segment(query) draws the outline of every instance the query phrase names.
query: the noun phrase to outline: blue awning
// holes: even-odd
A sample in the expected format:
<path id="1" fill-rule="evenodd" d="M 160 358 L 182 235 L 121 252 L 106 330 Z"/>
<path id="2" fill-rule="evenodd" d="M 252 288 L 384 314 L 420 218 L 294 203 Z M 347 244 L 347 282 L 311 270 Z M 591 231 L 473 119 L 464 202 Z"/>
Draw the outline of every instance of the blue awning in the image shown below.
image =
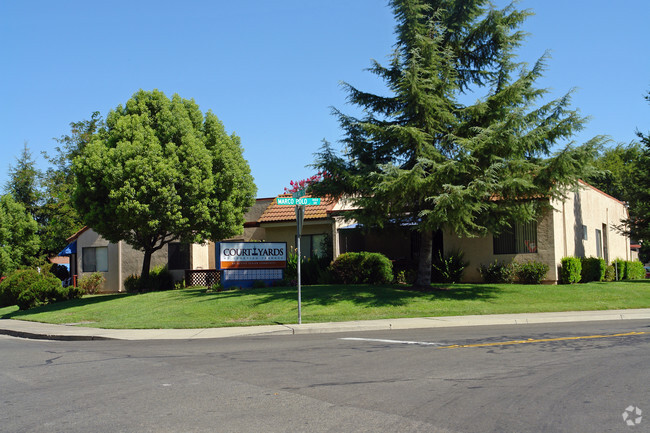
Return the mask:
<path id="1" fill-rule="evenodd" d="M 76 244 L 76 240 L 75 240 L 64 248 L 58 255 L 59 256 L 69 256 L 73 254 L 76 254 L 77 246 Z"/>

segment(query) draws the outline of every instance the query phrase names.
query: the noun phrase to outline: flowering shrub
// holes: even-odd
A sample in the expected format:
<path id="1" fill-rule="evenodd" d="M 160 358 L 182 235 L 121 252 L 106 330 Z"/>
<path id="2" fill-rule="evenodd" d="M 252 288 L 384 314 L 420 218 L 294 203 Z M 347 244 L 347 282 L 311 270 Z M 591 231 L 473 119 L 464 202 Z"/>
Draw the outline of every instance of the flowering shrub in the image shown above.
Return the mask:
<path id="1" fill-rule="evenodd" d="M 295 181 L 291 180 L 289 189 L 285 187 L 284 193 L 293 193 L 297 192 L 301 190 L 305 190 L 311 185 L 319 182 L 328 177 L 327 173 L 320 172 L 306 179 Z"/>

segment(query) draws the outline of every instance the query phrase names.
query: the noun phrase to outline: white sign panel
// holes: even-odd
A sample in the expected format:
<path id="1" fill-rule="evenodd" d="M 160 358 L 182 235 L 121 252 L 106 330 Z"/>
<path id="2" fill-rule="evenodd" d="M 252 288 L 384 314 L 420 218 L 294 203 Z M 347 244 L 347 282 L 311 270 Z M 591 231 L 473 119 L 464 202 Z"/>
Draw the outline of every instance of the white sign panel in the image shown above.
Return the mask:
<path id="1" fill-rule="evenodd" d="M 285 242 L 222 242 L 217 245 L 220 263 L 220 269 L 282 269 L 286 268 L 287 253 L 287 247 Z"/>

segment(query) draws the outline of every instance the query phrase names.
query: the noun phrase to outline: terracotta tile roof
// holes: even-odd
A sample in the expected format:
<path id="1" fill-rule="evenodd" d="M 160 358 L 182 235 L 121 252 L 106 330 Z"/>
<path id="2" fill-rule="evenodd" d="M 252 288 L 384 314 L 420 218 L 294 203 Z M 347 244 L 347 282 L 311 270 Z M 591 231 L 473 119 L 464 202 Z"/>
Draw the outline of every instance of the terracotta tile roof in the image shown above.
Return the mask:
<path id="1" fill-rule="evenodd" d="M 295 221 L 295 206 L 287 205 L 278 205 L 277 200 L 273 200 L 268 206 L 257 222 L 259 223 L 272 222 L 278 222 Z M 320 205 L 309 206 L 305 206 L 305 220 L 323 219 L 329 217 L 329 214 L 333 209 L 337 201 L 332 198 L 323 198 Z M 283 194 L 278 198 L 291 197 L 291 194 Z M 304 197 L 310 197 L 309 195 Z"/>

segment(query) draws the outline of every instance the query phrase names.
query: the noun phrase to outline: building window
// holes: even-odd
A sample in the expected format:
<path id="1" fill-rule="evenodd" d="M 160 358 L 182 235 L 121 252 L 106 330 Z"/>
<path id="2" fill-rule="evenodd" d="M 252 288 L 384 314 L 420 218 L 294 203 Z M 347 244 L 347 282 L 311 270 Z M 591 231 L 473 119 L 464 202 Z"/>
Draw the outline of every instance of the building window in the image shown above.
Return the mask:
<path id="1" fill-rule="evenodd" d="M 82 250 L 82 272 L 108 272 L 108 247 L 84 247 Z"/>
<path id="2" fill-rule="evenodd" d="M 190 269 L 190 245 L 187 243 L 168 243 L 168 270 L 183 270 Z"/>
<path id="3" fill-rule="evenodd" d="M 319 257 L 323 257 L 326 253 L 324 242 L 326 238 L 326 234 L 315 234 L 313 235 L 302 235 L 300 239 L 301 255 L 307 258 Z"/>
<path id="4" fill-rule="evenodd" d="M 537 253 L 537 224 L 535 220 L 527 223 L 514 223 L 511 227 L 506 229 L 500 234 L 493 237 L 493 250 L 494 254 L 514 254 Z"/>
<path id="5" fill-rule="evenodd" d="M 588 241 L 588 229 L 586 225 L 582 225 L 582 239 L 586 241 L 587 239 Z"/>
<path id="6" fill-rule="evenodd" d="M 596 240 L 596 251 L 598 259 L 603 257 L 602 231 L 598 229 L 595 230 Z"/>

